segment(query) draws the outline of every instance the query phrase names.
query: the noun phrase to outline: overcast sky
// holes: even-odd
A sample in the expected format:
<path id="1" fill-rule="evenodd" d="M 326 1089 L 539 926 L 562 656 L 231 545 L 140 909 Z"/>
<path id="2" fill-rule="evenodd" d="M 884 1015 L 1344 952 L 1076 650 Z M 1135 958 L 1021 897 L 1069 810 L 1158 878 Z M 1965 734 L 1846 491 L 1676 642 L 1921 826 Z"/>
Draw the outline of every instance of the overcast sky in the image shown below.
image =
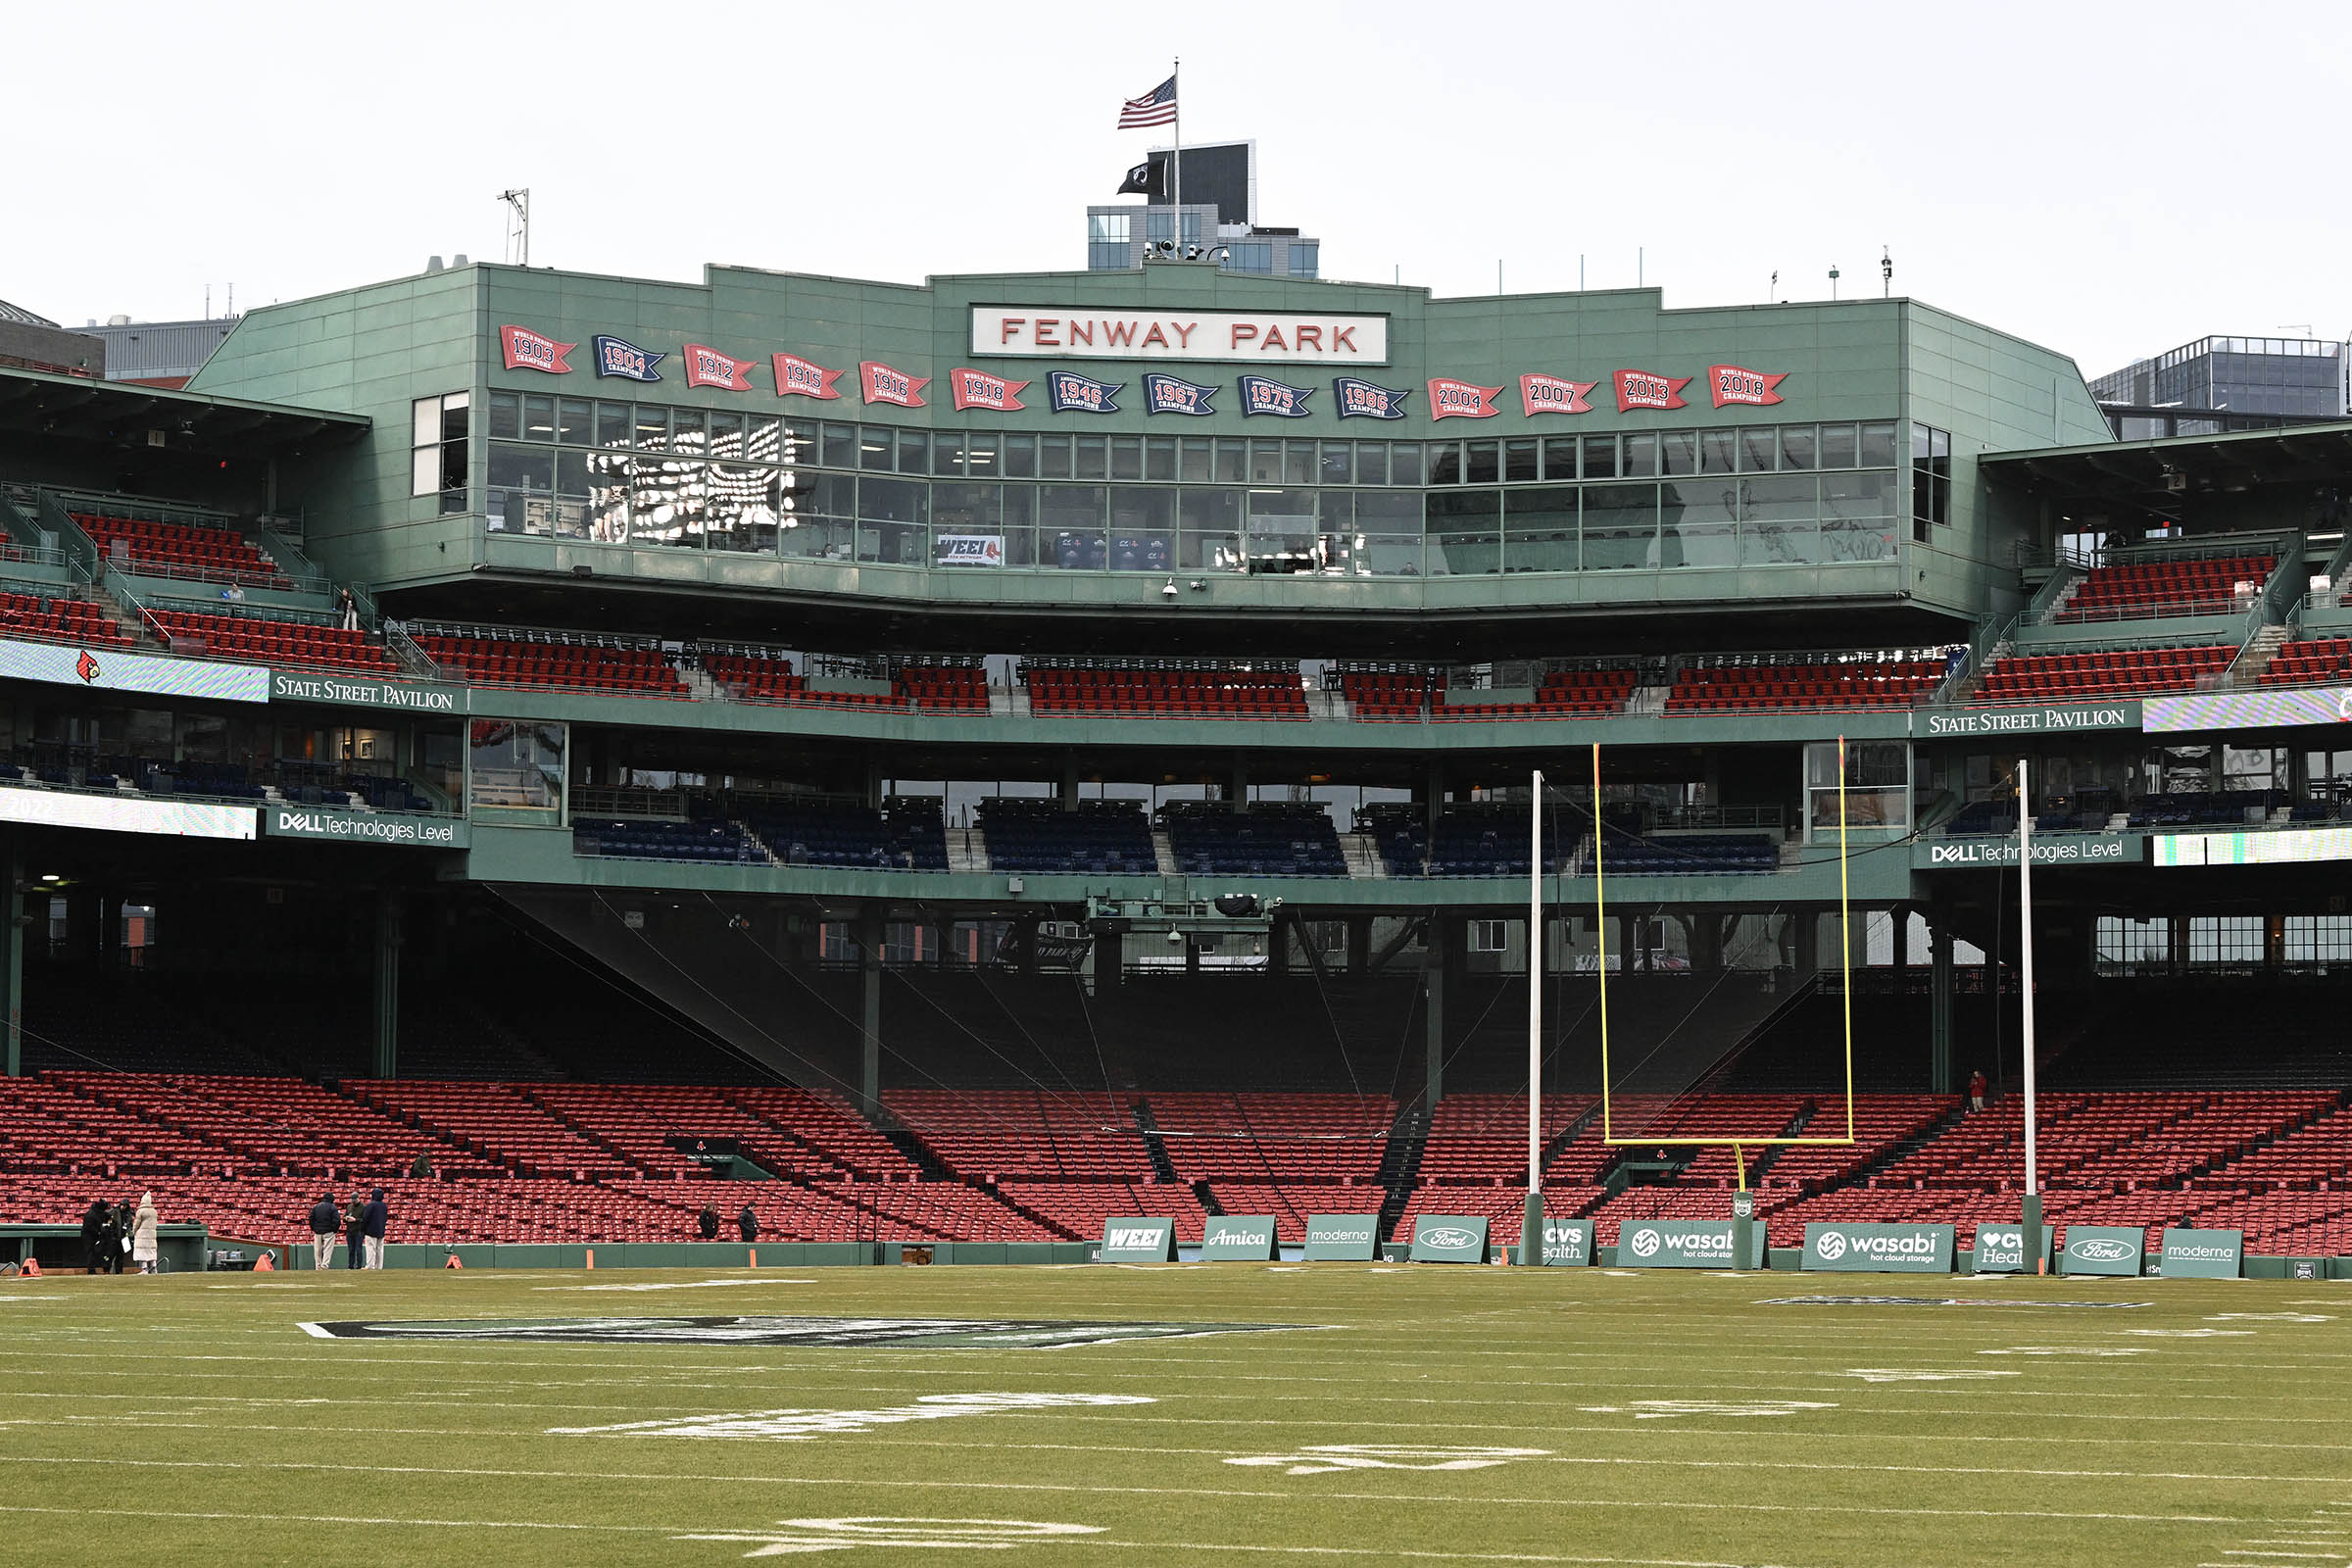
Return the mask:
<path id="1" fill-rule="evenodd" d="M 1118 102 L 1154 86 L 1181 54 L 1185 140 L 1258 139 L 1261 220 L 1320 236 L 1325 276 L 1420 284 L 1446 295 L 1508 292 L 1576 288 L 1651 283 L 1670 308 L 1764 300 L 1774 271 L 1788 298 L 1876 291 L 1882 246 L 1892 250 L 1895 289 L 2072 354 L 2090 375 L 2209 332 L 2346 334 L 2352 235 L 2337 172 L 2352 9 L 2344 4 L 1721 5 L 925 4 L 412 4 L 395 8 L 244 4 L 20 7 L 13 17 L 0 297 L 72 325 L 119 312 L 158 320 L 221 309 L 299 297 L 419 270 L 429 253 L 501 256 L 503 187 L 532 188 L 535 265 L 691 280 L 707 261 L 908 281 L 936 272 L 1083 268 L 1083 216 L 1164 132 L 1114 130 Z"/>

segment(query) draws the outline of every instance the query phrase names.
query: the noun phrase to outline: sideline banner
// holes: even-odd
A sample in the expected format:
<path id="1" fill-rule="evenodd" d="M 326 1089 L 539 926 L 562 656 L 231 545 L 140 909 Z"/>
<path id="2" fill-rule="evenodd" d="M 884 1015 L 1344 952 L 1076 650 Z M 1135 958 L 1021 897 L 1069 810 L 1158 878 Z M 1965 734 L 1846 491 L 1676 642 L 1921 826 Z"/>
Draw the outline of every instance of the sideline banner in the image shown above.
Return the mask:
<path id="1" fill-rule="evenodd" d="M 1953 1266 L 1955 1227 L 1949 1224 L 1834 1223 L 1807 1223 L 1800 1266 L 1803 1270 L 1950 1273 Z"/>
<path id="2" fill-rule="evenodd" d="M 2163 1232 L 2160 1270 L 2164 1277 L 2237 1278 L 2242 1271 L 2243 1238 L 2241 1230 L 2220 1230 L 2169 1228 Z"/>
<path id="3" fill-rule="evenodd" d="M 1308 1217 L 1303 1257 L 1307 1261 L 1372 1261 L 1378 1258 L 1378 1214 L 1343 1215 L 1316 1214 Z"/>
<path id="4" fill-rule="evenodd" d="M 1425 1215 L 1417 1219 L 1410 1246 L 1409 1262 L 1432 1262 L 1483 1263 L 1486 1257 L 1489 1220 L 1482 1216 Z"/>
<path id="5" fill-rule="evenodd" d="M 1112 1217 L 1106 1219 L 1101 1260 L 1106 1262 L 1171 1262 L 1177 1259 L 1173 1218 L 1155 1217 Z"/>
<path id="6" fill-rule="evenodd" d="M 1972 1267 L 1974 1273 L 2033 1273 L 2033 1262 L 2027 1254 L 2023 1226 L 2020 1221 L 2003 1224 L 1980 1224 L 1975 1234 Z M 2046 1268 L 2051 1264 L 2055 1228 L 2044 1224 L 2041 1238 L 2040 1263 Z"/>
<path id="7" fill-rule="evenodd" d="M 1615 1259 L 1620 1267 L 1685 1267 L 1729 1269 L 1742 1266 L 1736 1260 L 1733 1220 L 1647 1220 L 1627 1222 L 1621 1227 Z M 1755 1226 L 1746 1268 L 1761 1269 L 1767 1265 L 1767 1240 L 1764 1226 Z"/>
<path id="8" fill-rule="evenodd" d="M 1584 1266 L 1593 1262 L 1594 1222 L 1590 1219 L 1553 1219 L 1546 1217 L 1543 1229 L 1542 1261 L 1544 1266 Z"/>
<path id="9" fill-rule="evenodd" d="M 1278 1256 L 1274 1215 L 1258 1216 L 1210 1216 L 1205 1221 L 1200 1255 L 1202 1261 L 1270 1261 Z"/>
<path id="10" fill-rule="evenodd" d="M 2144 1231 L 2138 1227 L 2068 1225 L 2060 1264 L 2061 1273 L 2073 1275 L 2139 1276 L 2143 1264 Z"/>

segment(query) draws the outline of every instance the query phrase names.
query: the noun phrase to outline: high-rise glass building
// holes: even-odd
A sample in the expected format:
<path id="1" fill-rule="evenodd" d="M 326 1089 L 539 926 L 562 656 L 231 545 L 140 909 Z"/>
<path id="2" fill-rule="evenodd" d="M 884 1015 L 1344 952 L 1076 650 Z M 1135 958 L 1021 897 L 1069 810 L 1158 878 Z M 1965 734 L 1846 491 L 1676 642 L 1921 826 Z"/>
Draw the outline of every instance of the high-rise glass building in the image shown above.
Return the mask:
<path id="1" fill-rule="evenodd" d="M 2311 421 L 2345 417 L 2347 411 L 2347 347 L 2343 342 L 2298 338 L 2213 336 L 2198 340 L 2093 380 L 2090 387 L 2123 437 L 2221 432 L 2256 416 L 2259 423 Z"/>

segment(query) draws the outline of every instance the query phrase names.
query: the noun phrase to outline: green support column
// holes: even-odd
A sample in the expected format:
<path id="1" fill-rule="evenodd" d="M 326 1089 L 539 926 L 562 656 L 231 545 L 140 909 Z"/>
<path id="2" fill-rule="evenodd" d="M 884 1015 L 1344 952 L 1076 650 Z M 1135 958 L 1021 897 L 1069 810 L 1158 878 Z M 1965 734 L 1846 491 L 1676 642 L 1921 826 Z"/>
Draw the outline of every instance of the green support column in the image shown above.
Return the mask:
<path id="1" fill-rule="evenodd" d="M 881 993 L 884 924 L 879 907 L 868 907 L 858 916 L 858 929 L 861 984 L 860 1044 L 860 1108 L 869 1115 L 878 1110 L 881 1038 Z"/>
<path id="2" fill-rule="evenodd" d="M 0 960 L 0 983 L 6 994 L 0 997 L 0 1031 L 4 1031 L 4 1076 L 13 1077 L 22 1075 L 23 965 L 26 923 L 23 858 L 12 838 L 0 866 L 6 877 L 6 902 L 0 906 L 7 912 L 4 960 Z"/>
<path id="3" fill-rule="evenodd" d="M 399 890 L 389 887 L 377 889 L 373 965 L 373 1000 L 374 1004 L 373 1075 L 387 1080 L 398 1076 L 399 967 L 402 943 L 402 913 Z"/>
<path id="4" fill-rule="evenodd" d="M 1424 972 L 1425 998 L 1425 1108 L 1433 1110 L 1444 1094 L 1443 1080 L 1446 1035 L 1446 971 L 1454 944 L 1449 921 L 1442 915 L 1432 915 L 1429 926 L 1428 953 Z"/>
<path id="5" fill-rule="evenodd" d="M 1930 1091 L 1936 1093 L 1947 1092 L 1955 1082 L 1951 1058 L 1953 984 L 1953 939 L 1947 924 L 1940 918 L 1931 931 L 1931 1031 Z"/>
<path id="6" fill-rule="evenodd" d="M 1372 919 L 1371 915 L 1349 915 L 1347 921 L 1347 968 L 1350 975 L 1361 976 L 1370 970 Z"/>

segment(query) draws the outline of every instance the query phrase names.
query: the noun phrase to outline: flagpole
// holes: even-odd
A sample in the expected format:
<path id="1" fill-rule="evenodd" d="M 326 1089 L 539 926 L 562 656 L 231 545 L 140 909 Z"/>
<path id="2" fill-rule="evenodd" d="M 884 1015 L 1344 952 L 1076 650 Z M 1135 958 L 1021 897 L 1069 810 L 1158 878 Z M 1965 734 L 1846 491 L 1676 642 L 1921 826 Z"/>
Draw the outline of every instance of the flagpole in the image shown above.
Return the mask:
<path id="1" fill-rule="evenodd" d="M 1180 56 L 1172 61 L 1171 84 L 1172 88 L 1172 116 L 1171 122 L 1174 147 L 1171 157 L 1171 187 L 1173 195 L 1173 216 L 1172 232 L 1176 259 L 1184 259 L 1185 249 L 1182 232 L 1181 169 L 1181 116 Z"/>

